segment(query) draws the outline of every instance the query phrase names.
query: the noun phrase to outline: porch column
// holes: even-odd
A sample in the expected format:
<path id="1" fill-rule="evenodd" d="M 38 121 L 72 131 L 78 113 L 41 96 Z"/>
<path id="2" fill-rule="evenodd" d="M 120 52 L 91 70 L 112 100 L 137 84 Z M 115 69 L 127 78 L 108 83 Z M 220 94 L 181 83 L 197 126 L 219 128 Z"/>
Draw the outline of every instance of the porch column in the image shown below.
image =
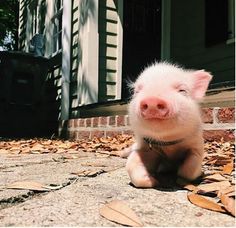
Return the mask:
<path id="1" fill-rule="evenodd" d="M 71 14 L 72 8 L 71 1 L 65 0 L 63 0 L 63 6 L 62 27 L 62 79 L 61 110 L 61 120 L 65 120 L 69 119 L 70 103 L 70 85 L 71 65 Z"/>
<path id="2" fill-rule="evenodd" d="M 99 75 L 98 70 L 99 59 L 98 58 L 99 46 L 98 23 L 98 6 L 99 0 L 90 0 L 88 1 L 80 1 L 79 10 L 80 13 L 79 18 L 79 45 L 78 49 L 80 54 L 79 55 L 79 59 L 77 88 L 78 100 L 78 105 L 81 106 L 98 102 L 98 82 L 99 84 L 98 75 Z"/>

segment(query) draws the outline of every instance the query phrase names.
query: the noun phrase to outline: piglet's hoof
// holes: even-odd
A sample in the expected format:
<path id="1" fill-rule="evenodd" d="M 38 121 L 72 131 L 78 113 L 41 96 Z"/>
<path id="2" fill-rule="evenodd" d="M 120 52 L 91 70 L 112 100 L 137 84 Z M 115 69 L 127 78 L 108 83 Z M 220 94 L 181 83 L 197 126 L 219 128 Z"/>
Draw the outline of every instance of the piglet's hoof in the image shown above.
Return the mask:
<path id="1" fill-rule="evenodd" d="M 149 175 L 148 175 L 146 176 L 145 176 L 137 180 L 132 180 L 131 178 L 131 182 L 135 187 L 140 188 L 152 188 L 157 186 L 159 182 L 153 177 Z"/>

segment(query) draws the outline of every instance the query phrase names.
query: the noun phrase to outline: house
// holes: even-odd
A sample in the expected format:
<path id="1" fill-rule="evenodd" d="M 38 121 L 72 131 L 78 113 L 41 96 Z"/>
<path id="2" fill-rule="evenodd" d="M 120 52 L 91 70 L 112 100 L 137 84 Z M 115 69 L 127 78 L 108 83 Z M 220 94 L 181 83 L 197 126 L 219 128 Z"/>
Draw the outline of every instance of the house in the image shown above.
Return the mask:
<path id="1" fill-rule="evenodd" d="M 206 99 L 202 104 L 205 134 L 210 139 L 218 138 L 222 136 L 228 139 L 234 139 L 234 114 L 235 36 L 235 4 L 234 0 L 144 0 L 20 0 L 19 33 L 19 51 L 30 52 L 30 42 L 36 34 L 40 34 L 44 40 L 43 56 L 49 59 L 50 66 L 44 93 L 45 110 L 48 124 L 56 123 L 59 119 L 59 134 L 72 138 L 104 136 L 120 133 L 130 133 L 126 109 L 130 94 L 126 86 L 127 80 L 134 80 L 143 67 L 154 61 L 167 60 L 175 63 L 179 63 L 188 68 L 199 69 L 205 69 L 213 73 L 214 77 Z M 54 131 L 58 126 L 54 125 Z"/>

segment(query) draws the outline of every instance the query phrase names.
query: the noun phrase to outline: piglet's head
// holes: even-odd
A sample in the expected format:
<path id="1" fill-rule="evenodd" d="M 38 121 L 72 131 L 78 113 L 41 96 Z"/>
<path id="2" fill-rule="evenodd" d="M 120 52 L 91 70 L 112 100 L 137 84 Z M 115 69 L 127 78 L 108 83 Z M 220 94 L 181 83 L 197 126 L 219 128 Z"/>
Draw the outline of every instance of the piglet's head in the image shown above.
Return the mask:
<path id="1" fill-rule="evenodd" d="M 192 73 L 193 81 L 192 87 L 192 91 L 191 94 L 193 99 L 197 100 L 201 100 L 204 96 L 210 82 L 212 78 L 212 75 L 209 73 L 203 70 L 199 70 Z"/>
<path id="2" fill-rule="evenodd" d="M 201 123 L 201 116 L 200 116 L 198 103 L 204 96 L 212 78 L 211 74 L 203 70 L 186 70 L 178 66 L 166 63 L 156 63 L 146 68 L 141 74 L 140 74 L 135 83 L 132 84 L 132 88 L 134 92 L 133 96 L 129 105 L 129 113 L 131 126 L 136 135 L 144 136 L 159 139 L 174 139 L 187 136 L 191 132 L 196 131 L 196 127 Z"/>
<path id="3" fill-rule="evenodd" d="M 161 63 L 152 66 L 144 70 L 134 85 L 134 93 L 133 102 L 131 110 L 135 111 L 141 118 L 146 119 L 159 119 L 166 120 L 171 118 L 175 118 L 176 115 L 186 113 L 185 109 L 186 110 L 193 110 L 193 106 L 195 102 L 201 100 L 204 96 L 212 77 L 209 73 L 203 70 L 193 71 L 189 71 L 169 64 Z"/>

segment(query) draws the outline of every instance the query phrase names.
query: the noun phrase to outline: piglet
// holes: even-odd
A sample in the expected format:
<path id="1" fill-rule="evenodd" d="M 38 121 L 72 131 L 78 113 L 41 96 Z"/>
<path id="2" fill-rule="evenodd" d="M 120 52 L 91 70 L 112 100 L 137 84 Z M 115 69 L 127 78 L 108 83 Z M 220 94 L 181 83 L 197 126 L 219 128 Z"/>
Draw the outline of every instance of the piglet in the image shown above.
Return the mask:
<path id="1" fill-rule="evenodd" d="M 145 69 L 139 76 L 134 84 L 132 85 L 134 92 L 133 96 L 129 105 L 129 114 L 131 126 L 135 136 L 135 142 L 129 150 L 124 151 L 124 156 L 129 155 L 127 160 L 126 169 L 130 177 L 132 183 L 137 187 L 153 187 L 159 185 L 156 173 L 163 173 L 174 168 L 179 176 L 192 181 L 201 175 L 201 165 L 204 155 L 203 144 L 202 127 L 199 107 L 198 103 L 204 96 L 210 82 L 212 78 L 211 74 L 202 70 L 186 70 L 178 66 L 163 62 L 164 63 L 155 63 Z"/>

